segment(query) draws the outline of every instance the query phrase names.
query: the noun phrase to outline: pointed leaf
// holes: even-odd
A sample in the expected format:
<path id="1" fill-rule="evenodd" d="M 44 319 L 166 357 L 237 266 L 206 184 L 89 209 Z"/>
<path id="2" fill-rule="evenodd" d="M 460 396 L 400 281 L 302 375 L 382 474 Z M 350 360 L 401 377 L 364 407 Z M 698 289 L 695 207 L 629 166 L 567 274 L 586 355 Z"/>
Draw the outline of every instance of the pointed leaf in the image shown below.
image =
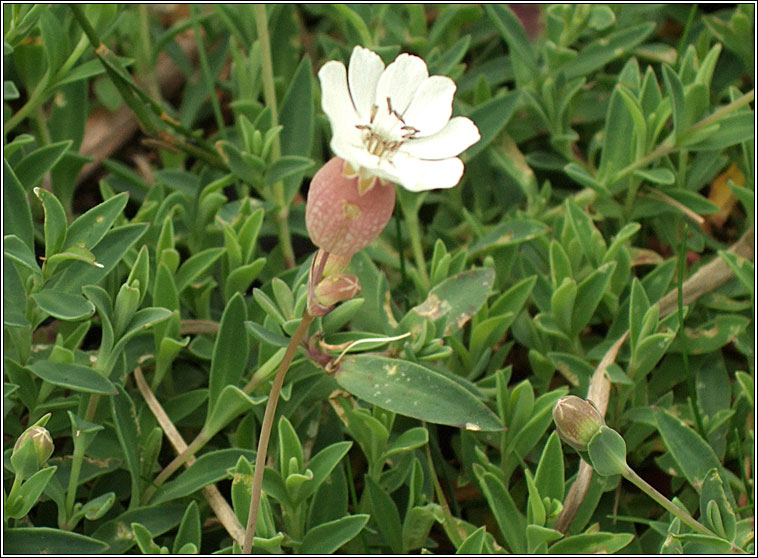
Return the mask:
<path id="1" fill-rule="evenodd" d="M 344 357 L 334 377 L 344 389 L 366 401 L 395 412 L 430 422 L 455 426 L 475 430 L 502 430 L 503 426 L 495 414 L 470 391 L 443 375 L 430 369 L 407 361 L 365 354 Z"/>

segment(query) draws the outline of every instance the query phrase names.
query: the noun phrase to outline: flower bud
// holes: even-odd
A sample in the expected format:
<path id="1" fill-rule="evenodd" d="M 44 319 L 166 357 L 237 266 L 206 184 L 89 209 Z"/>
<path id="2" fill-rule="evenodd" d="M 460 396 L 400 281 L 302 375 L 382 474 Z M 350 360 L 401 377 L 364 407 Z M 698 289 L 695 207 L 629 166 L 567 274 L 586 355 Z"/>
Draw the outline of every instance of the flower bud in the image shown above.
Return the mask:
<path id="1" fill-rule="evenodd" d="M 602 415 L 591 401 L 571 395 L 561 398 L 555 405 L 553 411 L 553 418 L 559 435 L 563 441 L 578 451 L 585 452 L 590 441 L 604 423 Z"/>
<path id="2" fill-rule="evenodd" d="M 314 176 L 311 182 L 306 207 L 306 227 L 313 243 L 326 252 L 343 256 L 351 256 L 369 244 L 379 235 L 386 225 L 393 211 L 395 200 L 395 190 L 393 185 L 383 185 L 381 180 L 376 180 L 373 187 L 361 194 L 358 185 L 360 176 L 347 177 L 343 171 L 345 163 L 341 158 L 334 157 L 323 166 Z"/>
<path id="3" fill-rule="evenodd" d="M 341 273 L 328 276 L 320 281 L 313 291 L 313 295 L 308 302 L 308 312 L 314 316 L 322 316 L 327 314 L 331 310 L 333 306 L 340 302 L 352 299 L 360 293 L 361 287 L 359 280 L 355 275 Z"/>
<path id="4" fill-rule="evenodd" d="M 28 428 L 23 432 L 14 445 L 13 451 L 10 459 L 15 472 L 23 478 L 27 478 L 41 469 L 53 453 L 54 447 L 53 441 L 51 436 L 47 429 L 41 426 L 34 425 Z"/>

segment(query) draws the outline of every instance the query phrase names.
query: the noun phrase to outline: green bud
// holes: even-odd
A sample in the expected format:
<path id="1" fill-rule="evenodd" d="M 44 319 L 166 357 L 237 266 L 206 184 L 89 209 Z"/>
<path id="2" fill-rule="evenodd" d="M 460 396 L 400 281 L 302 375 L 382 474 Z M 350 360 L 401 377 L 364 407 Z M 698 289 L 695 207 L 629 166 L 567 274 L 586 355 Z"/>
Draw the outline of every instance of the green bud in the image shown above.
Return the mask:
<path id="1" fill-rule="evenodd" d="M 587 448 L 587 453 L 590 465 L 592 466 L 596 473 L 602 476 L 610 476 L 618 474 L 622 475 L 626 475 L 629 469 L 626 460 L 626 446 L 622 437 L 619 433 L 607 426 L 601 425 L 596 434 L 592 436 Z"/>
<path id="2" fill-rule="evenodd" d="M 27 478 L 39 471 L 53 453 L 54 447 L 53 441 L 51 436 L 47 429 L 42 426 L 34 425 L 25 430 L 18 439 L 14 445 L 13 451 L 10 459 L 15 472 L 23 478 Z"/>
<path id="3" fill-rule="evenodd" d="M 590 441 L 604 423 L 602 415 L 591 401 L 570 395 L 562 398 L 555 404 L 553 411 L 553 417 L 558 434 L 564 442 L 580 452 L 586 451 Z"/>
<path id="4" fill-rule="evenodd" d="M 117 338 L 123 333 L 134 315 L 140 303 L 140 298 L 139 281 L 135 280 L 131 285 L 126 283 L 123 284 L 118 292 L 114 306 L 114 332 Z"/>

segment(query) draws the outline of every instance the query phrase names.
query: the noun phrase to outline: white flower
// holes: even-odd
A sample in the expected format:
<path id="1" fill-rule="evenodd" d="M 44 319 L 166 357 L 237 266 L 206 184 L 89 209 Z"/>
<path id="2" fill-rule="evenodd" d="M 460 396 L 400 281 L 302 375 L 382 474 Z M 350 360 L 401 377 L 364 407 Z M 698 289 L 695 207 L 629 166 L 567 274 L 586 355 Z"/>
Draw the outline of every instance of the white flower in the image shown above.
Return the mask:
<path id="1" fill-rule="evenodd" d="M 360 176 L 360 190 L 364 191 L 373 186 L 376 177 L 398 183 L 408 190 L 415 191 L 453 187 L 460 181 L 464 167 L 458 155 L 480 139 L 479 128 L 467 117 L 451 117 L 453 98 L 457 85 L 446 76 L 429 76 L 426 64 L 420 57 L 402 53 L 386 68 L 378 54 L 357 45 L 352 52 L 348 72 L 342 62 L 328 61 L 319 71 L 322 93 L 322 106 L 331 123 L 333 135 L 330 145 L 335 154 L 349 163 L 355 174 Z"/>

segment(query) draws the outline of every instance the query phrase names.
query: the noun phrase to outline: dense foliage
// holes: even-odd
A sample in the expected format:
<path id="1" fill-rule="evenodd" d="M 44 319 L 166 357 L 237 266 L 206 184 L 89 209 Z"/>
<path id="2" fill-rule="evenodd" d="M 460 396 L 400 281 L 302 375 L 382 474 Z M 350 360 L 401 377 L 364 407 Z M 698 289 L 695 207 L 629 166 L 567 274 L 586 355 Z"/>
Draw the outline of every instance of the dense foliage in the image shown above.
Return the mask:
<path id="1" fill-rule="evenodd" d="M 239 552 L 247 522 L 258 435 L 272 380 L 306 308 L 308 274 L 314 250 L 304 225 L 309 179 L 333 154 L 316 71 L 329 60 L 348 61 L 355 44 L 369 47 L 389 63 L 401 52 L 417 54 L 434 73 L 456 81 L 454 114 L 469 117 L 482 137 L 463 154 L 466 171 L 456 188 L 416 193 L 398 189 L 395 213 L 380 238 L 354 256 L 348 270 L 360 280 L 361 294 L 314 321 L 287 374 L 271 438 L 254 551 L 277 553 L 446 553 L 754 552 L 754 6 L 742 5 L 708 13 L 696 5 L 286 5 L 4 5 L 3 333 L 4 395 L 4 552 L 11 553 Z M 562 407 L 556 417 L 590 416 L 594 422 L 556 433 L 552 408 L 568 393 L 593 400 L 592 409 Z"/>

